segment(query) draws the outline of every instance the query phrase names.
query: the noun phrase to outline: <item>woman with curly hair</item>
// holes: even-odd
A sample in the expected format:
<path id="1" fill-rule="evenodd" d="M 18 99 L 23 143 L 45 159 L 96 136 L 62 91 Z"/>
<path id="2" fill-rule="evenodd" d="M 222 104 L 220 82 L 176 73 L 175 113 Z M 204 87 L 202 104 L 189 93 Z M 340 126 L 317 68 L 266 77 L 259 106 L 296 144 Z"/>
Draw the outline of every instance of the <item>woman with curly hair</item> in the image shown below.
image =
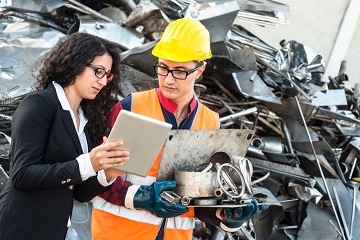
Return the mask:
<path id="1" fill-rule="evenodd" d="M 70 225 L 73 203 L 73 198 L 81 202 L 89 201 L 96 195 L 105 191 L 113 182 L 116 176 L 124 173 L 119 171 L 109 170 L 113 167 L 120 166 L 129 159 L 129 151 L 110 150 L 123 144 L 121 141 L 117 142 L 106 143 L 105 131 L 106 120 L 113 105 L 117 103 L 120 92 L 120 59 L 119 50 L 116 45 L 104 39 L 85 33 L 75 33 L 62 38 L 45 57 L 36 85 L 37 90 L 27 95 L 16 110 L 12 120 L 12 134 L 10 175 L 6 186 L 0 195 L 0 239 L 5 240 L 12 239 L 63 240 Z"/>

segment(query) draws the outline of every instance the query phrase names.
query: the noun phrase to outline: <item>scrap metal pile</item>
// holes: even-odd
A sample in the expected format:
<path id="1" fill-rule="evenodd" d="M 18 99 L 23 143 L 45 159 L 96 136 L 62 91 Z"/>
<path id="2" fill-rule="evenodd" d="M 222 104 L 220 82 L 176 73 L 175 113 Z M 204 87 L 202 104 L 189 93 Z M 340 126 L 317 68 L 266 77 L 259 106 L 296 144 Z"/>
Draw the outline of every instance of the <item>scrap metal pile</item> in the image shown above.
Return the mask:
<path id="1" fill-rule="evenodd" d="M 266 26 L 275 26 L 289 22 L 281 17 L 281 12 L 289 10 L 288 6 L 271 1 L 215 1 L 173 0 L 163 1 L 155 0 L 77 1 L 28 1 L 14 0 L 9 2 L 0 0 L 0 74 L 1 166 L 8 171 L 11 116 L 23 97 L 31 91 L 42 57 L 56 42 L 59 37 L 79 31 L 83 31 L 106 38 L 118 44 L 122 51 L 121 88 L 124 97 L 130 93 L 157 87 L 156 77 L 152 64 L 157 61 L 151 54 L 151 50 L 170 21 L 178 18 L 189 17 L 198 19 L 209 29 L 213 57 L 207 61 L 207 68 L 195 85 L 195 91 L 200 101 L 219 114 L 223 128 L 229 131 L 249 131 L 253 133 L 247 140 L 244 156 L 253 165 L 252 181 L 258 183 L 252 188 L 267 194 L 267 200 L 273 200 L 270 208 L 255 217 L 233 235 L 199 222 L 194 232 L 194 239 L 348 239 L 356 239 L 360 234 L 360 222 L 353 219 L 360 219 L 359 198 L 360 171 L 358 162 L 360 146 L 359 114 L 360 84 L 349 87 L 345 60 L 339 67 L 339 76 L 324 76 L 325 64 L 320 54 L 313 49 L 295 40 L 281 40 L 278 48 L 268 45 L 242 26 L 243 22 Z M 225 137 L 221 138 L 223 142 L 232 141 Z"/>

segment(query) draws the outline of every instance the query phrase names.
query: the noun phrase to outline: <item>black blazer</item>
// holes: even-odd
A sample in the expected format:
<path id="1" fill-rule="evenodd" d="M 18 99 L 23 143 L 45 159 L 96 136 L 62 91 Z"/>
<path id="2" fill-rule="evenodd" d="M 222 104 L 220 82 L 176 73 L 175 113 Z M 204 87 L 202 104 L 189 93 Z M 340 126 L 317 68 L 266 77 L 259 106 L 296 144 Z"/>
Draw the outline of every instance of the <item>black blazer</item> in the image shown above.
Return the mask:
<path id="1" fill-rule="evenodd" d="M 98 194 L 106 190 L 97 180 L 96 176 L 82 182 L 78 164 L 75 158 L 82 154 L 82 149 L 69 111 L 63 111 L 52 83 L 47 89 L 34 92 L 25 97 L 14 114 L 12 122 L 12 143 L 9 181 L 0 195 L 0 240 L 20 240 L 24 239 L 35 240 L 61 240 L 65 239 L 67 228 L 68 219 L 73 207 L 73 198 L 81 202 L 88 201 Z M 86 131 L 90 151 L 91 143 Z"/>

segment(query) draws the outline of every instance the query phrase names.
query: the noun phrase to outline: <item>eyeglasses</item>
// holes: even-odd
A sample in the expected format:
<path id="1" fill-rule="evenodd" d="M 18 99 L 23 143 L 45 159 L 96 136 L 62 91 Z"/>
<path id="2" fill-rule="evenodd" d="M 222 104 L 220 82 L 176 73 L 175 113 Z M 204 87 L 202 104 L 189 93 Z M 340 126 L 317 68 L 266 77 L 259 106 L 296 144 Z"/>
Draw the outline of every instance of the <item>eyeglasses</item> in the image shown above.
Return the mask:
<path id="1" fill-rule="evenodd" d="M 161 66 L 158 65 L 158 62 L 153 66 L 156 73 L 161 76 L 168 76 L 169 73 L 171 73 L 173 77 L 174 78 L 180 80 L 184 80 L 186 79 L 188 75 L 192 74 L 194 72 L 199 69 L 202 65 L 195 67 L 195 68 L 188 71 L 180 70 L 171 70 L 165 67 Z"/>
<path id="2" fill-rule="evenodd" d="M 109 70 L 107 73 L 104 67 L 100 67 L 93 65 L 89 63 L 89 64 L 85 65 L 91 68 L 95 71 L 95 76 L 100 79 L 102 79 L 106 74 L 107 78 L 107 83 L 111 82 L 113 78 L 113 72 L 112 74 Z"/>

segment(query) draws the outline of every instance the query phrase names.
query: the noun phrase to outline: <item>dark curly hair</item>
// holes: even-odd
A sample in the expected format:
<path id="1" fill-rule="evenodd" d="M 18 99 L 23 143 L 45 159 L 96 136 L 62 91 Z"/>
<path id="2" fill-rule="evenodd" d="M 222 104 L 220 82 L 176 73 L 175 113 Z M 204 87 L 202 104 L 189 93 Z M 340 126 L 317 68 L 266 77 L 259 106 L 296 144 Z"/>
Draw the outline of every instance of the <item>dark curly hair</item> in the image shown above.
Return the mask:
<path id="1" fill-rule="evenodd" d="M 45 56 L 42 69 L 37 77 L 36 89 L 45 89 L 50 84 L 55 81 L 64 88 L 74 83 L 76 76 L 85 71 L 85 66 L 93 61 L 96 56 L 101 56 L 107 52 L 111 55 L 113 61 L 111 71 L 114 75 L 113 80 L 102 89 L 93 100 L 83 99 L 81 103 L 81 107 L 88 120 L 87 127 L 92 139 L 93 143 L 98 144 L 102 143 L 102 136 L 105 136 L 107 119 L 111 109 L 118 101 L 120 95 L 121 97 L 120 82 L 120 50 L 117 45 L 109 41 L 90 34 L 77 32 L 60 38 L 58 42 Z"/>

